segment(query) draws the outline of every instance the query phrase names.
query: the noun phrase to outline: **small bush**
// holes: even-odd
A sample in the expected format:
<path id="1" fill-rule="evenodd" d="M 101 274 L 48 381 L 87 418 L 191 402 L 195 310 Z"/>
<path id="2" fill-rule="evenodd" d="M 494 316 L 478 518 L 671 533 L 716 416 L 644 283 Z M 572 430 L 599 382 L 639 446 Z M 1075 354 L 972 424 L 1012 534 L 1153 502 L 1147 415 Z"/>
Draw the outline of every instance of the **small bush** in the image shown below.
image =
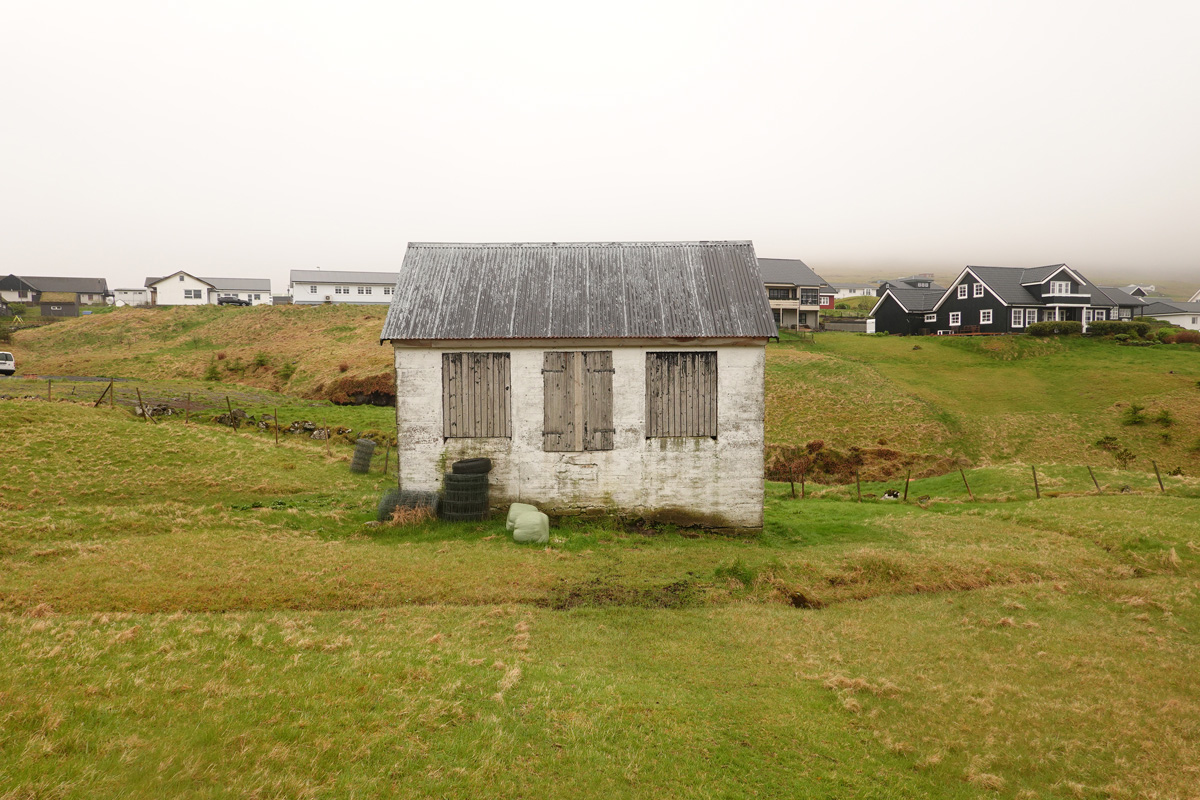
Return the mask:
<path id="1" fill-rule="evenodd" d="M 1114 452 L 1119 449 L 1119 444 L 1115 436 L 1106 435 L 1095 442 L 1093 446 L 1099 449 L 1109 452 Z"/>
<path id="2" fill-rule="evenodd" d="M 1121 333 L 1122 334 L 1117 334 L 1113 337 L 1118 341 L 1123 342 L 1127 341 L 1131 338 L 1129 334 Z"/>
<path id="3" fill-rule="evenodd" d="M 349 363 L 345 362 L 341 362 L 338 366 L 339 372 L 344 373 L 348 371 L 350 367 Z"/>
<path id="4" fill-rule="evenodd" d="M 1146 422 L 1145 407 L 1136 403 L 1131 403 L 1127 409 L 1122 413 L 1122 423 L 1129 426 L 1136 425 L 1141 425 Z"/>
<path id="5" fill-rule="evenodd" d="M 1047 321 L 1032 324 L 1026 327 L 1026 331 L 1029 335 L 1042 337 L 1054 335 L 1077 335 L 1082 333 L 1082 323 L 1071 321 Z"/>
<path id="6" fill-rule="evenodd" d="M 223 351 L 219 351 L 216 355 L 217 360 L 225 360 L 226 358 L 226 353 Z"/>
<path id="7" fill-rule="evenodd" d="M 1164 408 L 1155 416 L 1154 421 L 1158 424 L 1164 427 L 1169 427 L 1175 423 L 1175 419 L 1169 410 Z"/>
<path id="8" fill-rule="evenodd" d="M 1126 448 L 1123 448 L 1113 453 L 1114 458 L 1122 470 L 1128 469 L 1129 464 L 1136 459 L 1136 455 L 1131 451 Z"/>
<path id="9" fill-rule="evenodd" d="M 206 381 L 220 381 L 220 373 L 215 362 L 210 362 L 204 373 L 203 378 Z"/>
<path id="10" fill-rule="evenodd" d="M 267 367 L 269 363 L 269 358 L 267 354 L 262 352 L 259 352 L 254 356 L 253 365 L 257 368 Z"/>
<path id="11" fill-rule="evenodd" d="M 1169 337 L 1182 330 L 1182 329 L 1170 326 L 1157 329 L 1154 333 L 1154 338 L 1161 342 L 1166 342 Z"/>
<path id="12" fill-rule="evenodd" d="M 1172 344 L 1190 343 L 1195 344 L 1200 344 L 1200 331 L 1183 330 L 1169 335 L 1165 338 L 1166 342 Z"/>
<path id="13" fill-rule="evenodd" d="M 296 367 L 294 363 L 288 362 L 280 367 L 277 372 L 278 377 L 285 382 L 289 381 L 296 371 Z"/>

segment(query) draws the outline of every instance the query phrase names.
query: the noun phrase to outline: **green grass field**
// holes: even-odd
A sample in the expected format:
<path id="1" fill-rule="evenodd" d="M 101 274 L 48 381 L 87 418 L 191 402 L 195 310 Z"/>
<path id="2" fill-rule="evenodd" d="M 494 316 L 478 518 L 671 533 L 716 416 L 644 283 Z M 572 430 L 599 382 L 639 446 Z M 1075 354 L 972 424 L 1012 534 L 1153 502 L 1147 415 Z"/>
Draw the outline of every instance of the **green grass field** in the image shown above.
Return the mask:
<path id="1" fill-rule="evenodd" d="M 0 797 L 477 797 L 1194 797 L 1200 784 L 1200 707 L 1194 677 L 1200 642 L 1198 482 L 1188 474 L 1166 478 L 1166 493 L 1145 470 L 1095 469 L 1100 495 L 1081 466 L 1045 467 L 1039 501 L 1021 464 L 967 470 L 977 501 L 967 500 L 958 473 L 912 481 L 909 503 L 857 498 L 853 486 L 812 486 L 817 496 L 793 501 L 787 484 L 768 484 L 767 523 L 762 535 L 733 538 L 599 521 L 556 524 L 549 548 L 518 547 L 507 538 L 502 522 L 367 527 L 388 477 L 348 473 L 349 447 L 217 426 L 173 417 L 148 425 L 124 409 L 31 399 L 0 402 Z M 900 484 L 863 483 L 866 496 Z"/>

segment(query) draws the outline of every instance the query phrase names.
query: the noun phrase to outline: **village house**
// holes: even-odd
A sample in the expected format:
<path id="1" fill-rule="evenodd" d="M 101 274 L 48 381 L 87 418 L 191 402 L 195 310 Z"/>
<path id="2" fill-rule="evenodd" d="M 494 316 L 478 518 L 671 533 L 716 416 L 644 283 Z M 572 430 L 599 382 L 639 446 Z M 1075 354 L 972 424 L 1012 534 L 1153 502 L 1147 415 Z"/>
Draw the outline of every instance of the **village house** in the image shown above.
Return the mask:
<path id="1" fill-rule="evenodd" d="M 751 241 L 499 244 L 409 244 L 381 336 L 395 348 L 397 433 L 400 487 L 415 490 L 436 490 L 453 460 L 475 457 L 491 458 L 491 504 L 530 503 L 552 514 L 600 513 L 749 530 L 762 527 L 765 344 L 776 332 Z"/>
<path id="2" fill-rule="evenodd" d="M 799 259 L 758 258 L 758 263 L 777 328 L 795 329 L 800 328 L 818 329 L 820 322 L 821 309 L 833 309 L 836 290 Z"/>
<path id="3" fill-rule="evenodd" d="M 371 272 L 324 270 L 290 270 L 289 287 L 292 303 L 302 305 L 329 303 L 364 304 L 387 304 L 391 302 L 398 274 L 391 272 Z"/>
<path id="4" fill-rule="evenodd" d="M 217 304 L 221 297 L 248 301 L 253 305 L 269 305 L 272 301 L 270 279 L 242 278 L 198 277 L 184 271 L 178 271 L 162 278 L 146 278 L 145 285 L 150 293 L 150 304 L 164 306 Z"/>
<path id="5" fill-rule="evenodd" d="M 862 296 L 876 296 L 876 285 L 867 283 L 833 283 L 831 286 L 834 292 L 834 299 L 838 300 Z"/>
<path id="6" fill-rule="evenodd" d="M 1020 333 L 1029 325 L 1041 321 L 1075 321 L 1081 323 L 1085 332 L 1091 321 L 1131 319 L 1146 302 L 1113 287 L 1098 287 L 1064 263 L 1034 268 L 967 266 L 949 287 L 934 299 L 928 289 L 887 288 L 871 313 L 877 331 L 898 334 Z"/>
<path id="7" fill-rule="evenodd" d="M 53 316 L 72 317 L 79 316 L 82 306 L 105 306 L 111 296 L 106 280 L 101 278 L 21 276 L 11 275 L 0 279 L 0 298 L 6 301 L 39 306 L 42 316 Z"/>
<path id="8" fill-rule="evenodd" d="M 881 297 L 889 289 L 911 289 L 924 291 L 945 292 L 945 287 L 938 285 L 935 281 L 932 273 L 925 273 L 902 278 L 880 281 L 873 294 Z"/>
<path id="9" fill-rule="evenodd" d="M 1165 321 L 1190 330 L 1200 330 L 1200 302 L 1192 301 L 1184 302 L 1165 300 L 1148 301 L 1148 303 L 1143 312 L 1145 316 Z"/>
<path id="10" fill-rule="evenodd" d="M 117 306 L 147 306 L 151 304 L 151 297 L 150 290 L 144 286 L 139 288 L 119 288 L 113 290 L 114 301 Z"/>

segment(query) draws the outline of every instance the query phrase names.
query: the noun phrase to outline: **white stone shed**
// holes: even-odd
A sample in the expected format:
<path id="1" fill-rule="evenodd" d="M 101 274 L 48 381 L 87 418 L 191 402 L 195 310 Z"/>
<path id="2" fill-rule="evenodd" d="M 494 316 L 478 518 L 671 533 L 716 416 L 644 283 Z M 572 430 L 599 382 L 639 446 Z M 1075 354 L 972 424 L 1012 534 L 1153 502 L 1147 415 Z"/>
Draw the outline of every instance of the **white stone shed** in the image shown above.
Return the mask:
<path id="1" fill-rule="evenodd" d="M 765 345 L 776 331 L 752 243 L 748 241 L 460 244 L 412 243 L 408 247 L 381 337 L 395 347 L 399 483 L 403 489 L 436 490 L 452 461 L 485 456 L 494 461 L 490 479 L 493 507 L 527 501 L 552 514 L 602 513 L 724 528 L 762 527 Z"/>

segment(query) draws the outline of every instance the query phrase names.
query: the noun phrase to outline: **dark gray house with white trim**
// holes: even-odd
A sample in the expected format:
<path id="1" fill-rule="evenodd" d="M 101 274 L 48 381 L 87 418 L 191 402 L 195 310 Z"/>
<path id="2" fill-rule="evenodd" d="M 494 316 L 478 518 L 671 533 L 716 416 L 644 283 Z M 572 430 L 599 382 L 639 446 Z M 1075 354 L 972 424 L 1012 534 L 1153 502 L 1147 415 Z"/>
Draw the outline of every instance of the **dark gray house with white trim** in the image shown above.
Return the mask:
<path id="1" fill-rule="evenodd" d="M 967 266 L 945 291 L 931 303 L 928 294 L 920 295 L 899 289 L 886 290 L 872 313 L 877 331 L 908 334 L 1019 333 L 1034 322 L 1055 320 L 1081 322 L 1085 330 L 1092 321 L 1132 318 L 1146 302 L 1113 287 L 1098 287 L 1064 263 L 1034 268 Z"/>

